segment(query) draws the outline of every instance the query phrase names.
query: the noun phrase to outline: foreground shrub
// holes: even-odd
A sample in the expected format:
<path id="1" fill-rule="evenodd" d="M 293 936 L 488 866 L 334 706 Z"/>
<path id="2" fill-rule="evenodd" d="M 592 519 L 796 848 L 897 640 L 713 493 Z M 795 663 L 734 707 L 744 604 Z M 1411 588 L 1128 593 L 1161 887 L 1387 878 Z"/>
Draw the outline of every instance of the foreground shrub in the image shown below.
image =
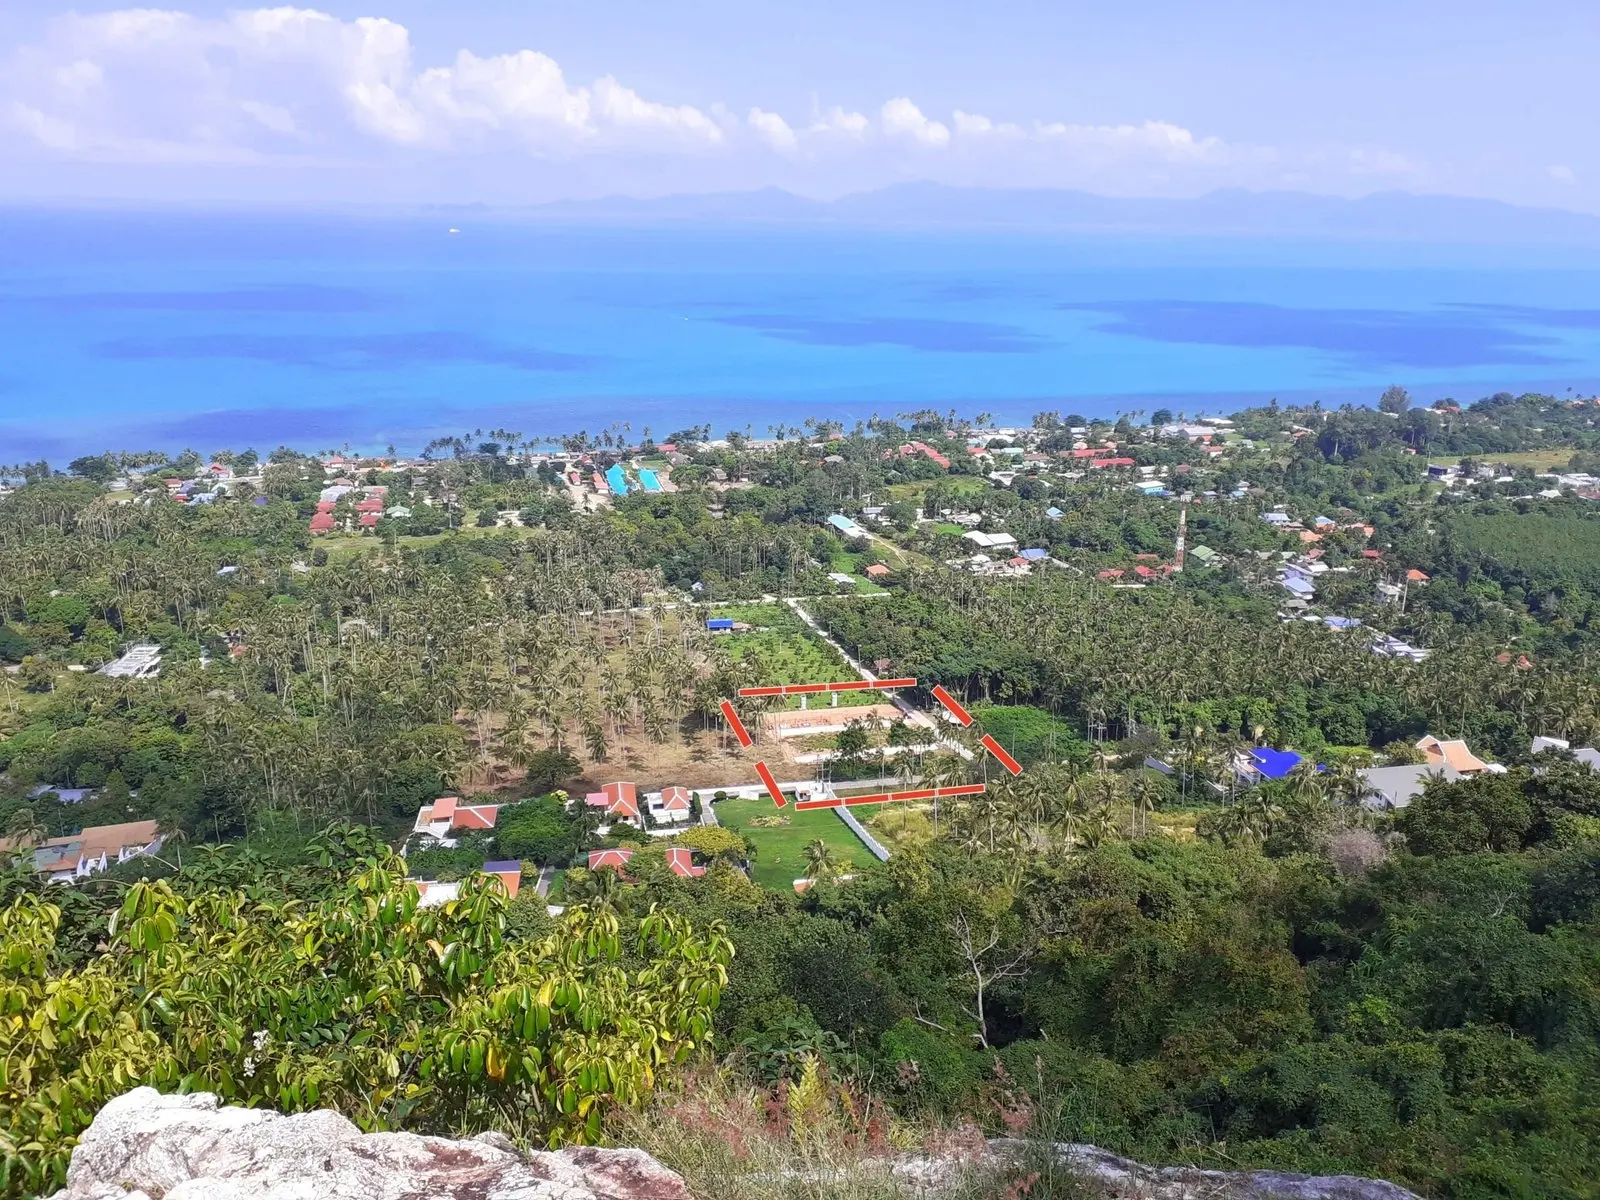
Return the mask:
<path id="1" fill-rule="evenodd" d="M 210 1091 L 230 1103 L 298 1110 L 332 1106 L 368 1130 L 474 1133 L 491 1126 L 550 1142 L 595 1140 L 607 1108 L 643 1105 L 661 1073 L 707 1041 L 732 949 L 718 926 L 698 932 L 677 916 L 650 911 L 626 946 L 613 912 L 572 909 L 555 933 L 536 941 L 506 938 L 508 901 L 495 880 L 468 880 L 456 901 L 425 909 L 393 859 L 371 859 L 313 902 L 257 900 L 241 890 L 206 890 L 185 898 L 164 881 L 134 884 L 112 922 L 107 950 L 81 968 L 58 969 L 53 957 L 62 911 L 44 897 L 26 893 L 0 912 L 0 1182 L 9 1196 L 50 1190 L 61 1183 L 75 1139 L 107 1099 L 142 1083 L 167 1091 Z"/>

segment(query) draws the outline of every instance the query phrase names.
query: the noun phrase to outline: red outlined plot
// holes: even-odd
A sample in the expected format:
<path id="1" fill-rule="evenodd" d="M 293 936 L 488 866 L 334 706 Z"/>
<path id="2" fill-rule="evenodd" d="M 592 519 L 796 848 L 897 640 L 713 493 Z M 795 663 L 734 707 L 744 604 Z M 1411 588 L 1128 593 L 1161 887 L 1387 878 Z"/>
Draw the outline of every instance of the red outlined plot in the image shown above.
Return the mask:
<path id="1" fill-rule="evenodd" d="M 983 746 L 1014 776 L 1021 774 L 1023 768 L 991 735 L 985 734 L 981 740 Z"/>
<path id="2" fill-rule="evenodd" d="M 967 784 L 876 793 L 850 797 L 829 797 L 796 801 L 796 810 L 835 808 L 975 795 L 987 791 L 986 783 Z M 739 697 L 770 697 L 904 688 L 918 686 L 917 678 L 904 677 L 889 679 L 756 686 L 737 689 Z M 975 718 L 941 685 L 934 685 L 932 696 L 964 727 L 973 726 Z M 752 737 L 729 700 L 722 700 L 720 710 L 744 748 L 754 745 Z M 985 734 L 981 744 L 1014 776 L 1020 775 L 1024 769 L 992 736 Z M 784 807 L 788 802 L 766 762 L 756 762 L 755 769 L 764 787 L 777 806 Z"/>
<path id="3" fill-rule="evenodd" d="M 777 806 L 782 807 L 788 803 L 770 770 L 764 762 L 756 762 L 755 768 L 763 783 Z"/>
<path id="4" fill-rule="evenodd" d="M 846 807 L 860 805 L 981 794 L 986 790 L 986 784 L 977 783 L 936 788 L 916 789 L 849 797 L 834 797 L 800 801 L 796 803 L 796 810 Z"/>
<path id="5" fill-rule="evenodd" d="M 963 727 L 971 726 L 973 722 L 971 714 L 940 685 L 936 685 L 932 690 L 932 696 L 951 713 Z"/>
<path id="6" fill-rule="evenodd" d="M 730 701 L 723 700 L 720 705 L 722 713 L 742 746 L 749 749 L 753 744 L 753 740 L 738 715 Z"/>
<path id="7" fill-rule="evenodd" d="M 863 690 L 885 690 L 916 686 L 918 681 L 913 678 L 897 678 L 877 681 L 858 680 L 830 683 L 813 683 L 760 686 L 740 688 L 737 694 L 741 697 L 762 697 L 798 695 Z"/>

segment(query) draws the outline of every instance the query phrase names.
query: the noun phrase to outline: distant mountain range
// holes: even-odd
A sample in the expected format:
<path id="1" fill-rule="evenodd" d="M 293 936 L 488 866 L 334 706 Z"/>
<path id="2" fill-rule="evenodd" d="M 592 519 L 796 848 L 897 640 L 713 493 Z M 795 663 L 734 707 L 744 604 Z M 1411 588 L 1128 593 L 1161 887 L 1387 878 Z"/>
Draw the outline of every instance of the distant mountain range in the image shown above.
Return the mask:
<path id="1" fill-rule="evenodd" d="M 1523 207 L 1491 200 L 1391 192 L 1353 199 L 1304 193 L 1221 190 L 1195 198 L 1117 198 L 1070 190 L 956 187 L 930 183 L 904 183 L 823 202 L 778 189 L 651 198 L 612 197 L 538 205 L 530 213 L 546 218 L 628 222 L 734 222 L 750 224 L 817 224 L 872 227 L 1010 228 L 1024 230 L 1136 235 L 1338 239 L 1531 244 L 1600 245 L 1600 216 L 1555 209 Z"/>

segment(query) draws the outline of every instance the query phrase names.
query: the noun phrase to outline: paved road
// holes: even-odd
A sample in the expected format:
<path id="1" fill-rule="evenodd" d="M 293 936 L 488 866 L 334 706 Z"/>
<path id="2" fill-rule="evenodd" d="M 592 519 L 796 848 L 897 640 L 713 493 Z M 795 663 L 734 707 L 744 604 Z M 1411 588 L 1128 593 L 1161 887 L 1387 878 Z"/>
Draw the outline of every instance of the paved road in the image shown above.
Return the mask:
<path id="1" fill-rule="evenodd" d="M 541 868 L 536 885 L 536 893 L 539 898 L 547 900 L 555 875 L 555 867 L 546 866 Z"/>

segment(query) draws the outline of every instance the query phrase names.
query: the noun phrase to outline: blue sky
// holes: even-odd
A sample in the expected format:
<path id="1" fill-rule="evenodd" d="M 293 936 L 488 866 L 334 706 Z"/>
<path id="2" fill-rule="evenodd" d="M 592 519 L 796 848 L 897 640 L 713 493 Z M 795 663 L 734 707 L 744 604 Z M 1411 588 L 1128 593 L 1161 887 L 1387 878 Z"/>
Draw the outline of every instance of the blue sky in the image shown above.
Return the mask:
<path id="1" fill-rule="evenodd" d="M 166 10 L 8 0 L 0 11 L 0 197 L 491 202 L 777 186 L 821 197 L 910 178 L 993 186 L 1064 186 L 1114 194 L 1185 195 L 1234 186 L 1356 194 L 1388 190 L 1442 192 L 1600 212 L 1600 144 L 1591 60 L 1600 44 L 1600 5 L 1572 0 L 1348 0 L 1336 6 L 1265 0 L 966 0 L 773 3 L 760 0 L 374 0 L 274 11 L 191 0 Z"/>

